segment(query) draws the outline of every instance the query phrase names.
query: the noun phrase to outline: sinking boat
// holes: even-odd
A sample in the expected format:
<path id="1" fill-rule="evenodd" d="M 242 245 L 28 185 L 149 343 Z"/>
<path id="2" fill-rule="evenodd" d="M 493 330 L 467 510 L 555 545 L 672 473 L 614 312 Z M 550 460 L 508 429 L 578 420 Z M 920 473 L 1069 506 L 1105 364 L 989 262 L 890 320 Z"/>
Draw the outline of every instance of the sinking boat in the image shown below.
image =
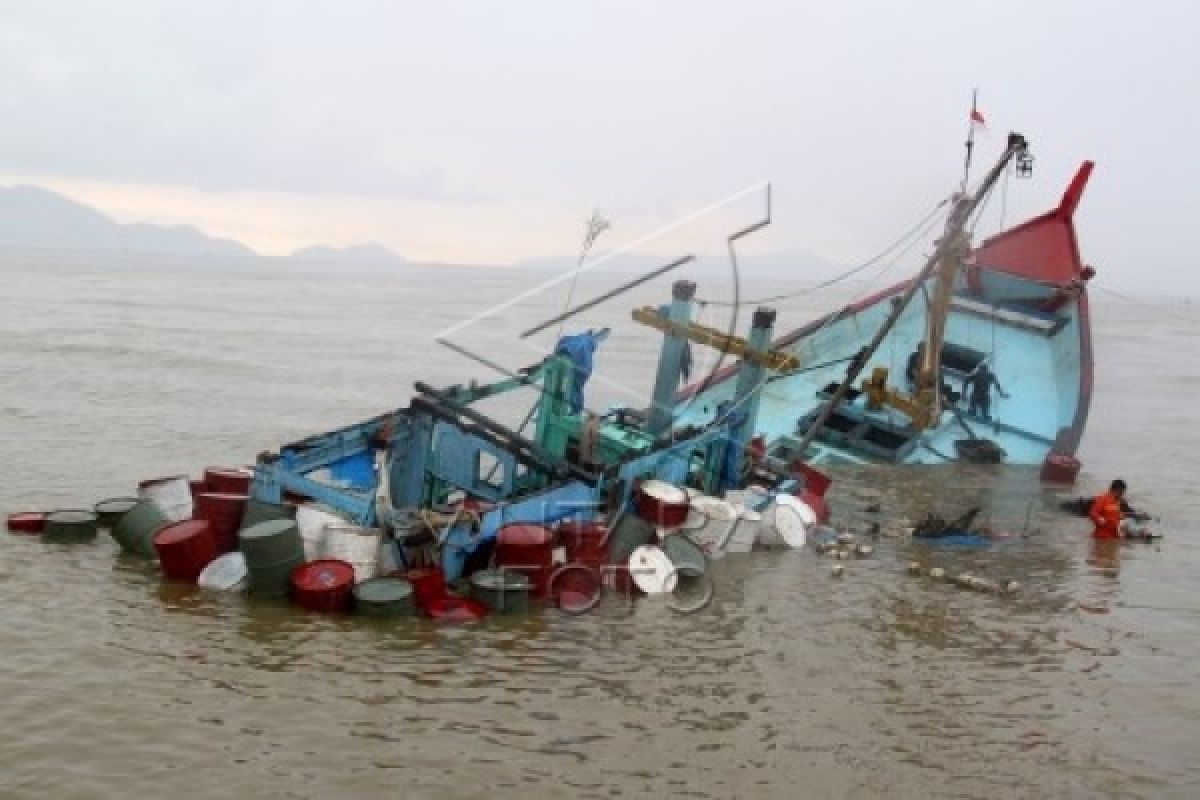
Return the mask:
<path id="1" fill-rule="evenodd" d="M 1085 270 L 1080 259 L 1072 220 L 1092 168 L 1085 162 L 1056 209 L 971 248 L 967 224 L 1007 167 L 1029 158 L 1025 138 L 1012 133 L 1005 151 L 974 191 L 955 194 L 943 232 L 924 268 L 912 279 L 780 337 L 775 336 L 776 311 L 761 307 L 752 314 L 747 337 L 694 323 L 695 283 L 676 281 L 669 305 L 633 310 L 634 319 L 663 333 L 649 408 L 613 408 L 600 415 L 585 409 L 581 392 L 606 331 L 590 331 L 562 339 L 546 359 L 495 381 L 436 388 L 419 382 L 411 404 L 371 420 L 295 442 L 258 457 L 251 494 L 258 500 L 278 502 L 290 493 L 321 503 L 361 524 L 393 530 L 401 544 L 414 514 L 450 514 L 436 537 L 439 556 L 448 579 L 470 570 L 470 562 L 507 525 L 603 520 L 614 526 L 645 481 L 661 481 L 718 497 L 753 486 L 770 495 L 798 495 L 822 517 L 828 480 L 817 466 L 841 463 L 910 464 L 989 460 L 1018 464 L 1070 463 L 1084 430 L 1091 388 L 1091 352 Z M 496 394 L 531 388 L 539 394 L 527 420 L 534 430 L 513 429 L 473 407 Z M 736 363 L 681 391 L 693 344 L 738 357 Z M 986 366 L 1005 393 L 991 407 L 970 402 L 953 386 L 971 382 Z"/>
<path id="2" fill-rule="evenodd" d="M 1080 467 L 1075 455 L 1084 434 L 1094 377 L 1087 282 L 1095 272 L 1082 262 L 1073 220 L 1094 165 L 1088 160 L 1082 164 L 1054 209 L 970 247 L 963 223 L 984 199 L 1007 164 L 1021 159 L 1027 145 L 1017 136 L 975 193 L 956 196 L 945 233 L 926 266 L 916 276 L 773 339 L 773 349 L 793 357 L 797 368 L 766 375 L 756 403 L 757 426 L 774 457 L 817 465 L 878 463 L 900 465 L 987 461 L 1042 466 L 1045 478 L 1070 482 Z M 735 366 L 682 391 L 676 401 L 678 424 L 703 424 L 738 397 Z M 971 402 L 972 383 L 984 384 L 985 402 Z"/>

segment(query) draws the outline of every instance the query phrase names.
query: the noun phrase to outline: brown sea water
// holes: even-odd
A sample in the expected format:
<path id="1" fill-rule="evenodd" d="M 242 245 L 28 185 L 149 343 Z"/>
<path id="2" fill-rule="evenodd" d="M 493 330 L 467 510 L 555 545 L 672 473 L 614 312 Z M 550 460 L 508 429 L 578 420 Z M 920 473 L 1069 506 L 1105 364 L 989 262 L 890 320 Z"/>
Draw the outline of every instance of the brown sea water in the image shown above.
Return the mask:
<path id="1" fill-rule="evenodd" d="M 1196 392 L 1200 324 L 1183 301 L 1135 301 L 1095 296 L 1096 389 L 1079 492 L 1096 490 L 1118 472 L 1132 484 L 1132 499 L 1162 515 L 1163 543 L 1094 550 L 1084 522 L 1058 513 L 1060 494 L 1042 488 L 1028 468 L 840 469 L 832 496 L 836 524 L 859 532 L 877 518 L 887 533 L 929 510 L 953 511 L 981 501 L 993 526 L 1023 535 L 985 550 L 938 552 L 898 537 L 880 536 L 873 558 L 849 563 L 842 580 L 812 551 L 729 556 L 715 567 L 716 598 L 704 613 L 682 616 L 655 602 L 609 603 L 581 618 L 550 611 L 458 628 L 328 617 L 162 582 L 153 565 L 119 556 L 109 537 L 70 547 L 0 534 L 0 798 L 261 797 L 865 797 L 1200 797 L 1200 599 L 1197 595 Z M 0 511 L 82 507 L 130 491 L 140 478 L 250 462 L 263 449 L 406 404 L 414 379 L 440 385 L 493 374 L 432 342 L 432 336 L 549 277 L 504 270 L 425 268 L 379 273 L 296 268 L 281 261 L 222 267 L 115 263 L 33 254 L 0 262 Z M 586 322 L 619 326 L 598 357 L 597 403 L 633 401 L 652 384 L 658 339 L 628 320 L 630 305 L 662 302 L 669 292 L 666 277 L 589 314 Z M 456 334 L 512 365 L 537 360 L 508 335 L 562 305 L 561 285 Z M 904 572 L 911 559 L 1024 584 L 1012 599 L 967 592 Z M 846 296 L 822 294 L 781 305 L 781 328 L 802 323 Z M 728 279 L 701 277 L 701 294 L 728 295 Z M 578 300 L 620 281 L 608 276 L 584 282 Z M 742 288 L 771 292 L 786 282 L 758 280 Z M 500 409 L 521 418 L 528 396 Z"/>

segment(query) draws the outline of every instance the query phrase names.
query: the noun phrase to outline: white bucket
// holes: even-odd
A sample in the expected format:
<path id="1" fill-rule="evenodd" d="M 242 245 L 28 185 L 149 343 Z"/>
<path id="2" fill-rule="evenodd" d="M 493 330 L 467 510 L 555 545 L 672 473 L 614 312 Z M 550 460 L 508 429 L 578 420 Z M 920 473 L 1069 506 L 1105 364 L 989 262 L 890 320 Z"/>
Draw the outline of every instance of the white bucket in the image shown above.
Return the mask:
<path id="1" fill-rule="evenodd" d="M 331 525 L 346 525 L 349 521 L 328 507 L 317 503 L 306 503 L 297 507 L 295 520 L 301 536 L 306 560 L 311 561 L 325 556 L 327 552 L 326 543 L 326 528 Z"/>
<path id="2" fill-rule="evenodd" d="M 354 569 L 356 583 L 360 583 L 376 576 L 378 572 L 379 554 L 382 538 L 382 531 L 378 529 L 366 528 L 343 523 L 327 525 L 325 529 L 325 548 L 324 557 L 341 560 L 351 564 Z"/>
<path id="3" fill-rule="evenodd" d="M 191 519 L 193 511 L 193 501 L 188 476 L 175 476 L 154 481 L 139 488 L 138 493 L 139 499 L 153 502 L 173 523 Z"/>
<path id="4" fill-rule="evenodd" d="M 701 495 L 693 498 L 690 504 L 689 514 L 682 528 L 699 546 L 711 555 L 717 555 L 721 544 L 727 540 L 731 532 L 738 525 L 738 510 L 730 503 L 715 497 Z"/>
<path id="5" fill-rule="evenodd" d="M 246 589 L 248 572 L 244 555 L 238 551 L 234 551 L 220 556 L 206 566 L 197 578 L 197 583 L 200 587 L 213 590 L 230 591 L 240 591 Z"/>
<path id="6" fill-rule="evenodd" d="M 774 512 L 772 519 L 774 529 L 783 543 L 792 548 L 797 549 L 804 546 L 808 529 L 817 524 L 817 515 L 810 506 L 793 496 L 781 494 L 776 497 L 773 504 Z"/>
<path id="7" fill-rule="evenodd" d="M 628 566 L 633 582 L 640 590 L 649 595 L 668 593 L 673 591 L 677 582 L 676 568 L 666 553 L 656 546 L 639 546 L 633 551 L 628 560 Z"/>

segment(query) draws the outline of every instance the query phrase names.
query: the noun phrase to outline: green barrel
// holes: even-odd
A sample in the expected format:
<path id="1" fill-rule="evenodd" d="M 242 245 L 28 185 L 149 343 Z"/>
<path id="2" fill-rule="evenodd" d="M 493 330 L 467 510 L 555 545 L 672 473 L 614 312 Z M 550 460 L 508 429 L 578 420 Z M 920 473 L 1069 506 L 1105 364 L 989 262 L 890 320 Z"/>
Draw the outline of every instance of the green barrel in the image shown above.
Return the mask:
<path id="1" fill-rule="evenodd" d="M 238 534 L 239 548 L 246 558 L 248 568 L 252 569 L 258 565 L 269 565 L 304 558 L 303 544 L 297 524 L 292 519 L 269 519 L 242 529 Z"/>
<path id="2" fill-rule="evenodd" d="M 659 546 L 671 561 L 676 571 L 676 579 L 675 594 L 690 601 L 700 598 L 710 589 L 706 576 L 709 561 L 703 550 L 689 537 L 681 533 L 676 533 L 665 536 Z"/>
<path id="3" fill-rule="evenodd" d="M 101 526 L 111 530 L 122 516 L 139 503 L 138 498 L 126 497 L 118 497 L 100 501 L 95 505 L 94 510 Z"/>
<path id="4" fill-rule="evenodd" d="M 609 544 L 609 560 L 611 564 L 622 566 L 627 564 L 629 557 L 637 547 L 653 543 L 656 537 L 656 531 L 654 526 L 634 513 L 624 513 L 611 532 Z"/>
<path id="5" fill-rule="evenodd" d="M 60 510 L 47 514 L 42 538 L 46 541 L 57 543 L 73 543 L 92 541 L 97 533 L 97 515 L 91 511 L 75 510 Z"/>
<path id="6" fill-rule="evenodd" d="M 295 505 L 275 503 L 249 498 L 246 503 L 239 530 L 243 530 L 265 521 L 285 519 L 291 520 L 295 519 L 296 509 Z"/>
<path id="7" fill-rule="evenodd" d="M 275 562 L 264 562 L 251 565 L 247 556 L 248 591 L 252 594 L 264 597 L 284 597 L 288 595 L 290 588 L 290 578 L 293 571 L 304 562 L 303 554 Z"/>
<path id="8" fill-rule="evenodd" d="M 172 522 L 155 502 L 147 501 L 140 501 L 118 518 L 110 533 L 124 551 L 152 558 L 156 556 L 153 542 L 154 534 Z"/>
<path id="9" fill-rule="evenodd" d="M 529 608 L 529 599 L 532 589 L 530 579 L 524 574 L 514 571 L 502 569 L 488 569 L 474 573 L 470 579 L 472 597 L 489 608 L 494 612 L 514 614 L 527 612 Z"/>
<path id="10" fill-rule="evenodd" d="M 355 586 L 353 590 L 356 611 L 365 615 L 383 617 L 410 616 L 415 613 L 412 585 L 407 581 L 399 578 L 382 577 L 367 580 Z"/>

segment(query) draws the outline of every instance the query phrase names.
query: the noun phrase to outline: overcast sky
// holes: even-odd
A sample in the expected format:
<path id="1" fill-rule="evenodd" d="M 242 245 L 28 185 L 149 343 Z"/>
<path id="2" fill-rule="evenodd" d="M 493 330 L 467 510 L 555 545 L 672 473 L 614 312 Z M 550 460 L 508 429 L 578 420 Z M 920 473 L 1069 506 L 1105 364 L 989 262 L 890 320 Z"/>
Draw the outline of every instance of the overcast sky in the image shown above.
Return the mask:
<path id="1" fill-rule="evenodd" d="M 766 250 L 804 250 L 849 263 L 894 239 L 958 181 L 970 92 L 977 85 L 991 132 L 980 141 L 980 164 L 998 154 L 1009 128 L 1026 133 L 1037 157 L 1034 181 L 1009 185 L 1007 221 L 1052 206 L 1082 158 L 1099 162 L 1078 218 L 1084 254 L 1110 286 L 1177 280 L 1193 291 L 1200 286 L 1189 258 L 1198 212 L 1200 6 L 1187 2 L 698 2 L 252 2 L 17 2 L 0 3 L 0 182 L 34 182 L 66 192 L 122 219 L 192 223 L 274 254 L 315 242 L 382 241 L 410 258 L 493 263 L 574 251 L 585 216 L 597 205 L 616 221 L 612 242 L 630 239 L 765 178 L 775 186 L 775 224 L 755 245 Z"/>

